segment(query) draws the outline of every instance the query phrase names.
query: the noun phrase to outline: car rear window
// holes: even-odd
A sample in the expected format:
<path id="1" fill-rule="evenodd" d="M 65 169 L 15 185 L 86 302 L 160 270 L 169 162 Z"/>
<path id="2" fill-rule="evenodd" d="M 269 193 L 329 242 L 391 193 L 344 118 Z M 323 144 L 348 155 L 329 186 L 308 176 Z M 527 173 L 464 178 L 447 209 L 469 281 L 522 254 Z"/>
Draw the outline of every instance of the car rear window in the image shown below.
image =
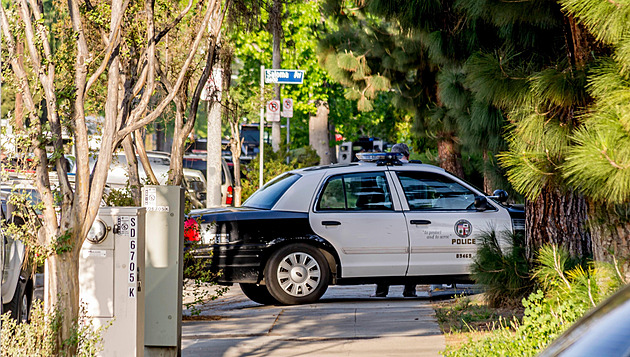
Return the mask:
<path id="1" fill-rule="evenodd" d="M 245 207 L 263 209 L 271 209 L 282 196 L 301 176 L 293 173 L 286 173 L 277 177 L 265 185 L 246 200 L 243 205 Z"/>

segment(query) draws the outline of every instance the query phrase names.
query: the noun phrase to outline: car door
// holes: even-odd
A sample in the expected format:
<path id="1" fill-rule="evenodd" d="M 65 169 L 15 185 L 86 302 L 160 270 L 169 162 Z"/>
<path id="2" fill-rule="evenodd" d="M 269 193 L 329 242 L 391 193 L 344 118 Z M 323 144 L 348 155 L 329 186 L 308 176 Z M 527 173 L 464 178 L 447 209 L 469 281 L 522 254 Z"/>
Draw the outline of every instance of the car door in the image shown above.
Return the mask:
<path id="1" fill-rule="evenodd" d="M 407 275 L 451 275 L 468 274 L 479 243 L 479 235 L 485 231 L 495 230 L 499 232 L 510 228 L 510 220 L 508 212 L 490 203 L 490 209 L 478 212 L 474 205 L 475 196 L 480 194 L 460 180 L 444 172 L 437 172 L 414 170 L 406 170 L 402 168 L 394 171 L 398 179 L 397 186 L 403 194 L 401 198 L 409 234 L 410 248 L 410 260 Z"/>
<path id="2" fill-rule="evenodd" d="M 407 270 L 408 258 L 408 238 L 405 220 L 397 195 L 392 195 L 392 183 L 382 170 L 373 172 L 359 172 L 334 175 L 325 179 L 312 212 L 309 216 L 311 226 L 315 233 L 329 241 L 336 249 L 341 258 L 341 277 L 404 276 Z"/>

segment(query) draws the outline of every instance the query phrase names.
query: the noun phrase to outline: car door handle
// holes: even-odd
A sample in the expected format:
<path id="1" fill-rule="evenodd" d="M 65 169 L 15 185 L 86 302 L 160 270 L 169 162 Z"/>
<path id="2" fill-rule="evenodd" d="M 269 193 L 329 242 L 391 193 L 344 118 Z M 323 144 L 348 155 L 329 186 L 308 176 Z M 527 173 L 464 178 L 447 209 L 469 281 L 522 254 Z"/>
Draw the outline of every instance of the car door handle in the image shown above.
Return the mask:
<path id="1" fill-rule="evenodd" d="M 337 221 L 322 221 L 321 224 L 325 226 L 336 226 L 341 225 L 341 222 Z"/>
<path id="2" fill-rule="evenodd" d="M 431 221 L 427 220 L 411 220 L 410 222 L 411 224 L 420 225 L 426 225 L 431 224 Z"/>

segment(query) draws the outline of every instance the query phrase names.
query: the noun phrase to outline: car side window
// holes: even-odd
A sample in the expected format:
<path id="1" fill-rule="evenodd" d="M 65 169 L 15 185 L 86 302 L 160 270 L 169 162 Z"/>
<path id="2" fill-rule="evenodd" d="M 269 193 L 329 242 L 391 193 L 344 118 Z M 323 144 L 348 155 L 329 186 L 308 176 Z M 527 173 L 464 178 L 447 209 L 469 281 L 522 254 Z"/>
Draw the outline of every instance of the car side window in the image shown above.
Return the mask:
<path id="1" fill-rule="evenodd" d="M 385 175 L 381 172 L 375 173 L 361 173 L 332 176 L 326 183 L 317 204 L 317 210 L 321 211 L 332 210 L 354 211 L 369 210 L 393 210 L 390 192 Z"/>
<path id="2" fill-rule="evenodd" d="M 469 189 L 447 177 L 439 174 L 423 172 L 405 171 L 399 171 L 397 174 L 409 206 L 410 210 L 475 210 L 474 204 L 475 194 Z"/>

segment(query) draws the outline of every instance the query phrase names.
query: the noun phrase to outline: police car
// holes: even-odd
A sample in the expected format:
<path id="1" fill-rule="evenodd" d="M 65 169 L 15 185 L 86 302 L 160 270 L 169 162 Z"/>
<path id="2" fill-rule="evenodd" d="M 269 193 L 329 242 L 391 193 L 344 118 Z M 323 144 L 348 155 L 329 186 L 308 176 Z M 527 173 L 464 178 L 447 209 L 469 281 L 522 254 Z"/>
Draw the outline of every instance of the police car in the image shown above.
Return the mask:
<path id="1" fill-rule="evenodd" d="M 194 249 L 195 257 L 211 259 L 211 269 L 221 274 L 218 282 L 225 284 L 239 283 L 244 293 L 253 301 L 264 304 L 299 304 L 316 302 L 331 284 L 345 285 L 384 282 L 392 284 L 415 283 L 448 283 L 469 281 L 470 268 L 480 233 L 491 230 L 512 232 L 525 229 L 523 208 L 506 206 L 507 194 L 497 189 L 494 196 L 487 196 L 466 182 L 438 167 L 425 164 L 400 162 L 398 153 L 362 154 L 358 163 L 313 167 L 291 171 L 276 177 L 252 195 L 242 207 L 195 210 L 190 213 L 200 225 L 200 242 Z"/>

